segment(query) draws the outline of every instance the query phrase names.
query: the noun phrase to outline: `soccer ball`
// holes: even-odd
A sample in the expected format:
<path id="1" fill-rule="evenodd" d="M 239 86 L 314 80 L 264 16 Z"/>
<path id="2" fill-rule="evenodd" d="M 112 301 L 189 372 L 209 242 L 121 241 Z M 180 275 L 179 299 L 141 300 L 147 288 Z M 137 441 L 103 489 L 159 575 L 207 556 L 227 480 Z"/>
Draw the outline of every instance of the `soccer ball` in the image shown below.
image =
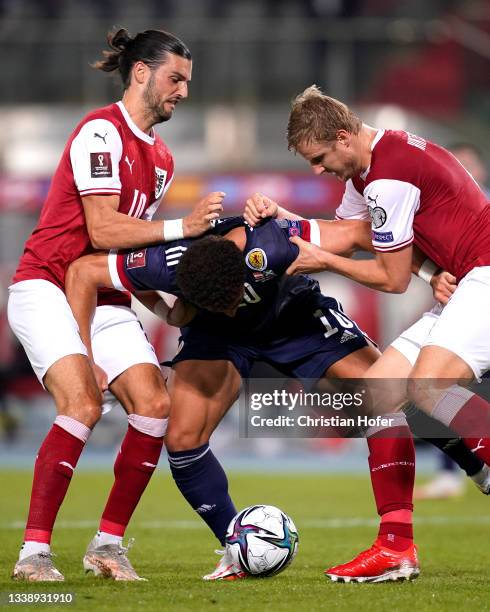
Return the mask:
<path id="1" fill-rule="evenodd" d="M 270 576 L 278 573 L 285 569 L 292 561 L 296 554 L 299 540 L 297 530 L 291 518 L 276 507 L 268 505 L 253 505 L 242 510 L 233 518 L 228 527 L 226 537 L 226 544 L 235 564 L 248 574 L 264 576 Z"/>

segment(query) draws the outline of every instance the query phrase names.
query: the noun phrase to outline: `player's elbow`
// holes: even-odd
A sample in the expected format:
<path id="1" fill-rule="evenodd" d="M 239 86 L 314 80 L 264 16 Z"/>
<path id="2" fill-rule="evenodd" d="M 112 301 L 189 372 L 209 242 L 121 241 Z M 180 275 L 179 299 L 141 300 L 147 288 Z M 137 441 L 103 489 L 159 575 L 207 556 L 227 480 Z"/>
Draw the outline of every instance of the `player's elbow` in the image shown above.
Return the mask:
<path id="1" fill-rule="evenodd" d="M 384 287 L 384 291 L 390 293 L 397 294 L 401 294 L 405 293 L 409 285 L 410 281 L 410 277 L 403 277 L 395 278 L 391 277 L 385 282 Z"/>
<path id="2" fill-rule="evenodd" d="M 113 247 L 108 244 L 107 236 L 107 232 L 102 228 L 95 227 L 97 228 L 91 227 L 88 232 L 91 244 L 94 249 L 99 250 L 107 250 Z"/>

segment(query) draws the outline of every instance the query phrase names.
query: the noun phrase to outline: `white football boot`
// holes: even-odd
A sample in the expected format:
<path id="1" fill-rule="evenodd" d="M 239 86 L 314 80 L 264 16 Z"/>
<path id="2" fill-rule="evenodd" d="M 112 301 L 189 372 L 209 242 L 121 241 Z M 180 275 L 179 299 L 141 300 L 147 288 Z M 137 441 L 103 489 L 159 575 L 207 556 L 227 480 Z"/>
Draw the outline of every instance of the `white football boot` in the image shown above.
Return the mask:
<path id="1" fill-rule="evenodd" d="M 227 547 L 223 550 L 215 550 L 216 554 L 221 555 L 222 557 L 216 566 L 215 570 L 210 574 L 203 576 L 203 580 L 209 581 L 222 580 L 230 581 L 240 579 L 246 578 L 247 574 L 240 569 L 233 561 L 231 554 Z"/>
<path id="2" fill-rule="evenodd" d="M 490 470 L 489 466 L 486 465 L 477 473 L 472 476 L 471 477 L 477 487 L 482 493 L 486 495 L 490 495 Z"/>
<path id="3" fill-rule="evenodd" d="M 52 558 L 54 553 L 46 552 L 38 552 L 18 561 L 15 566 L 11 577 L 15 580 L 33 582 L 41 582 L 64 581 L 64 577 L 54 565 Z"/>
<path id="4" fill-rule="evenodd" d="M 127 548 L 117 544 L 108 544 L 97 546 L 97 535 L 89 544 L 83 560 L 83 566 L 86 573 L 92 572 L 96 576 L 100 576 L 118 581 L 146 581 L 146 579 L 139 576 L 134 569 L 127 556 L 127 554 L 133 543 L 134 539 L 129 540 Z"/>

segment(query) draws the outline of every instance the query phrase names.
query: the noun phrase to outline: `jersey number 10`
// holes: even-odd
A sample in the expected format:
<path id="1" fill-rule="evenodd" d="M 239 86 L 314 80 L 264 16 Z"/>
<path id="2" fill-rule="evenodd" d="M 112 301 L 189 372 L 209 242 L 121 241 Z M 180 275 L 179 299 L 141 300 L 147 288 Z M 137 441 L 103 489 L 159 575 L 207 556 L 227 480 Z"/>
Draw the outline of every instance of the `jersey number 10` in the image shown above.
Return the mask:
<path id="1" fill-rule="evenodd" d="M 332 325 L 323 311 L 319 309 L 314 312 L 314 317 L 319 319 L 324 326 L 326 330 L 324 334 L 325 338 L 328 338 L 338 332 L 339 328 Z M 354 326 L 353 322 L 349 319 L 343 314 L 330 308 L 329 311 L 342 327 L 348 329 Z"/>

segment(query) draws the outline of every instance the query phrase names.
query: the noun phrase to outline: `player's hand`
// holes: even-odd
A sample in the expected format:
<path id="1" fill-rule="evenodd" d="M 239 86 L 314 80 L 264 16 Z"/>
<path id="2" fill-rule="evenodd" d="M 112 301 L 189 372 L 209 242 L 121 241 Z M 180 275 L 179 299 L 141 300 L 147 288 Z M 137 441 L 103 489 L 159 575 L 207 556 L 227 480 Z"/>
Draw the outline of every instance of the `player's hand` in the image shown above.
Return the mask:
<path id="1" fill-rule="evenodd" d="M 197 313 L 197 309 L 193 306 L 181 298 L 178 298 L 175 302 L 173 306 L 169 311 L 167 315 L 167 323 L 172 326 L 181 327 L 188 325 Z"/>
<path id="2" fill-rule="evenodd" d="M 255 227 L 262 219 L 269 217 L 277 217 L 279 205 L 276 202 L 264 195 L 256 192 L 251 198 L 247 199 L 243 215 L 244 219 L 251 227 Z"/>
<path id="3" fill-rule="evenodd" d="M 290 238 L 290 241 L 297 245 L 299 249 L 299 253 L 294 262 L 290 265 L 286 271 L 286 274 L 292 275 L 294 274 L 309 273 L 322 271 L 328 269 L 327 262 L 328 253 L 316 246 L 296 236 Z"/>
<path id="4" fill-rule="evenodd" d="M 440 273 L 434 274 L 430 282 L 433 292 L 434 298 L 445 306 L 457 287 L 456 278 L 451 274 L 443 270 Z"/>
<path id="5" fill-rule="evenodd" d="M 94 363 L 92 363 L 92 367 L 96 380 L 99 389 L 103 394 L 108 388 L 108 378 L 106 373 L 101 367 Z"/>
<path id="6" fill-rule="evenodd" d="M 218 218 L 223 210 L 222 202 L 226 194 L 223 192 L 211 192 L 196 205 L 191 213 L 183 219 L 184 238 L 200 236 L 210 228 L 210 222 Z"/>

